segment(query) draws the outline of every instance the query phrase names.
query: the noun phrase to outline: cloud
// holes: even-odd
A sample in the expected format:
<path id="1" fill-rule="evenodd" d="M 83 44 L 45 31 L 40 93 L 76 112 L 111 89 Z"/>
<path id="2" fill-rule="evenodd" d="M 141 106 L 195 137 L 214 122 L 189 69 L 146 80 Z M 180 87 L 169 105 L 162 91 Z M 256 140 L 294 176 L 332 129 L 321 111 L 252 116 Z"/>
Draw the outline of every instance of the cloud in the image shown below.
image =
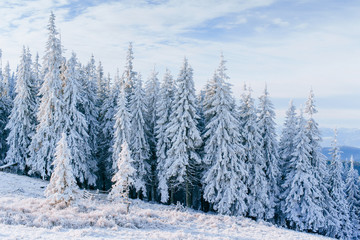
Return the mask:
<path id="1" fill-rule="evenodd" d="M 26 1 L 14 0 L 12 1 L 0 1 L 0 47 L 3 51 L 4 62 L 9 59 L 12 69 L 16 68 L 23 45 L 29 46 L 34 56 L 37 51 L 42 56 L 47 38 L 46 27 L 50 11 L 54 11 L 56 15 L 56 23 L 61 34 L 62 42 L 66 50 L 65 55 L 69 56 L 74 50 L 82 62 L 86 63 L 92 54 L 103 63 L 105 70 L 113 75 L 117 68 L 123 69 L 128 41 L 134 41 L 135 67 L 146 79 L 155 63 L 161 75 L 167 66 L 176 78 L 185 54 L 194 69 L 195 86 L 200 89 L 211 76 L 219 61 L 219 57 L 221 50 L 228 61 L 228 74 L 233 85 L 234 96 L 240 97 L 244 80 L 251 85 L 254 91 L 254 96 L 260 96 L 266 81 L 272 97 L 288 102 L 290 98 L 302 98 L 308 95 L 311 86 L 319 98 L 353 94 L 356 102 L 360 102 L 360 71 L 358 66 L 360 53 L 358 42 L 360 31 L 357 27 L 360 23 L 359 11 L 360 5 L 355 2 L 347 6 L 331 1 L 332 8 L 324 9 L 323 5 L 309 1 L 298 2 L 263 0 L 247 1 L 232 0 L 224 1 L 210 0 L 188 1 L 169 0 L 159 1 L 91 1 L 60 1 L 38 0 Z M 345 108 L 345 101 L 342 106 L 338 105 L 337 109 Z M 332 119 L 337 119 L 335 110 Z"/>

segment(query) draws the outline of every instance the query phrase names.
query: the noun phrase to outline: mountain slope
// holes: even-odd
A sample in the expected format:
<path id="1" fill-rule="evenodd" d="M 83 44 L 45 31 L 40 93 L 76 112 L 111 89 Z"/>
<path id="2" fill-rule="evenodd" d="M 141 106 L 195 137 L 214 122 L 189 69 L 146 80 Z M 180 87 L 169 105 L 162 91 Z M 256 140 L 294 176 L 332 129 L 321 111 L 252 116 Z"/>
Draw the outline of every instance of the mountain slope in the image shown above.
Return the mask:
<path id="1" fill-rule="evenodd" d="M 178 206 L 169 206 L 148 203 L 137 200 L 131 200 L 130 214 L 126 214 L 126 206 L 120 203 L 109 202 L 104 194 L 93 194 L 94 200 L 82 200 L 76 205 L 63 209 L 59 207 L 52 207 L 47 204 L 42 194 L 48 182 L 37 179 L 6 173 L 0 172 L 0 239 L 7 239 L 271 239 L 326 239 L 325 237 L 278 228 L 270 224 L 262 222 L 258 223 L 247 218 L 208 214 Z"/>

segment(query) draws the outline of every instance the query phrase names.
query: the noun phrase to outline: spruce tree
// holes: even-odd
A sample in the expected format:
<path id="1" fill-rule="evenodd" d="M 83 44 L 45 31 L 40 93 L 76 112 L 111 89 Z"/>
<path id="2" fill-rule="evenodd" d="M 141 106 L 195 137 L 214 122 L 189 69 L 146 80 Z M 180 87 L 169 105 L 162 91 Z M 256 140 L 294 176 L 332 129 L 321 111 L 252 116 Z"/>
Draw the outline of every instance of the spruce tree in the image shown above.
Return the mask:
<path id="1" fill-rule="evenodd" d="M 133 53 L 133 49 L 132 42 L 129 43 L 129 45 L 126 60 L 125 70 L 123 74 L 124 81 L 126 93 L 129 99 L 132 94 L 134 85 L 137 73 L 133 70 L 133 62 L 134 58 Z"/>
<path id="2" fill-rule="evenodd" d="M 323 214 L 323 209 L 321 205 L 318 201 L 322 194 L 319 188 L 319 184 L 313 173 L 315 170 L 311 167 L 310 140 L 306 133 L 305 125 L 306 123 L 301 112 L 298 118 L 296 129 L 297 132 L 293 139 L 294 151 L 288 165 L 288 173 L 282 186 L 284 190 L 282 198 L 284 202 L 281 209 L 287 222 L 288 226 L 294 229 L 302 231 L 309 231 L 316 232 L 325 225 L 325 218 Z"/>
<path id="3" fill-rule="evenodd" d="M 321 233 L 324 234 L 330 230 L 328 229 L 337 225 L 336 220 L 336 211 L 335 206 L 337 203 L 332 200 L 329 193 L 328 178 L 328 171 L 326 163 L 326 157 L 322 154 L 320 142 L 322 141 L 319 129 L 317 123 L 313 117 L 313 115 L 317 113 L 313 91 L 311 89 L 306 105 L 305 111 L 309 116 L 306 127 L 306 133 L 309 139 L 309 147 L 310 159 L 311 165 L 314 170 L 313 174 L 317 181 L 321 194 L 317 200 L 319 205 L 322 207 L 322 211 L 326 222 L 320 230 Z"/>
<path id="4" fill-rule="evenodd" d="M 130 137 L 130 132 L 131 126 L 130 124 L 131 114 L 127 106 L 127 100 L 125 90 L 125 88 L 124 84 L 121 88 L 117 101 L 117 107 L 116 112 L 114 117 L 115 121 L 114 128 L 114 135 L 112 151 L 112 166 L 113 172 L 117 172 L 117 160 L 121 151 L 121 147 L 124 142 L 129 142 L 131 138 Z"/>
<path id="5" fill-rule="evenodd" d="M 230 84 L 226 82 L 229 78 L 226 74 L 225 60 L 221 57 L 221 62 L 219 67 L 213 78 L 212 85 L 213 93 L 207 97 L 207 109 L 204 114 L 209 117 L 205 129 L 204 137 L 206 140 L 204 150 L 204 163 L 208 166 L 203 178 L 204 194 L 204 198 L 212 204 L 215 210 L 222 214 L 228 214 L 245 215 L 247 208 L 245 201 L 247 193 L 246 179 L 248 176 L 245 161 L 245 153 L 244 148 L 241 143 L 240 129 L 240 125 L 234 110 L 235 102 L 231 94 L 231 89 Z"/>
<path id="6" fill-rule="evenodd" d="M 187 60 L 185 57 L 184 63 L 176 83 L 177 88 L 174 95 L 174 99 L 172 105 L 172 112 L 170 116 L 170 121 L 167 129 L 171 142 L 171 146 L 167 153 L 168 158 L 164 166 L 166 170 L 166 176 L 169 182 L 172 195 L 177 188 L 185 192 L 186 200 L 186 206 L 191 207 L 192 204 L 191 195 L 193 184 L 199 180 L 194 177 L 197 166 L 202 162 L 197 152 L 197 148 L 201 147 L 202 141 L 199 130 L 197 128 L 198 117 L 196 113 L 197 109 L 196 102 L 196 98 L 193 79 L 193 70 L 189 65 Z"/>
<path id="7" fill-rule="evenodd" d="M 159 93 L 159 97 L 156 104 L 156 114 L 157 116 L 155 129 L 156 139 L 157 174 L 158 182 L 158 188 L 160 195 L 160 201 L 164 203 L 169 200 L 168 187 L 165 165 L 167 160 L 167 153 L 170 147 L 170 140 L 168 128 L 170 120 L 171 108 L 175 90 L 174 81 L 169 70 L 166 70 L 162 84 Z"/>
<path id="8" fill-rule="evenodd" d="M 292 99 L 289 104 L 289 107 L 287 111 L 284 124 L 279 143 L 279 167 L 280 171 L 279 176 L 279 188 L 281 193 L 285 191 L 282 187 L 286 178 L 287 178 L 290 173 L 289 163 L 292 158 L 292 155 L 295 150 L 293 139 L 297 133 L 296 126 L 297 122 L 296 109 L 294 105 Z M 279 204 L 276 211 L 278 215 L 277 220 L 280 225 L 285 226 L 285 216 L 283 216 L 281 211 L 284 207 L 285 201 L 281 197 L 284 195 L 280 194 Z"/>
<path id="9" fill-rule="evenodd" d="M 139 197 L 141 193 L 146 197 L 147 195 L 145 183 L 147 174 L 149 174 L 150 170 L 147 162 L 150 157 L 150 149 L 146 133 L 145 113 L 146 113 L 145 93 L 142 87 L 142 82 L 141 77 L 139 74 L 138 77 L 135 81 L 133 88 L 133 93 L 130 98 L 130 102 L 129 107 L 130 107 L 131 117 L 130 148 L 132 152 L 132 156 L 134 167 L 136 171 L 134 175 L 134 186 Z"/>
<path id="10" fill-rule="evenodd" d="M 354 167 L 354 160 L 352 156 L 351 155 L 350 164 L 350 168 L 347 175 L 346 184 L 345 190 L 349 208 L 349 212 L 350 220 L 352 226 L 351 235 L 351 239 L 359 239 L 360 237 L 360 197 L 359 180 L 359 176 L 358 172 Z"/>
<path id="11" fill-rule="evenodd" d="M 33 138 L 30 148 L 30 158 L 28 162 L 32 172 L 38 173 L 41 177 L 46 178 L 50 177 L 52 170 L 52 164 L 54 157 L 56 143 L 59 141 L 62 130 L 61 122 L 62 124 L 63 115 L 61 111 L 62 101 L 62 82 L 60 78 L 62 64 L 63 60 L 60 40 L 55 25 L 55 16 L 52 12 L 51 14 L 48 26 L 49 37 L 46 46 L 46 51 L 43 65 L 45 70 L 44 83 L 43 83 L 39 93 L 41 96 L 39 108 L 37 115 L 37 121 L 38 123 L 36 133 Z"/>
<path id="12" fill-rule="evenodd" d="M 7 142 L 9 147 L 5 161 L 5 162 L 10 164 L 15 163 L 17 164 L 15 170 L 21 173 L 26 173 L 26 161 L 29 157 L 29 147 L 31 143 L 31 140 L 35 133 L 36 127 L 36 113 L 37 103 L 36 98 L 37 90 L 35 80 L 32 74 L 31 56 L 24 47 L 20 60 L 17 73 L 18 79 L 16 83 L 16 96 L 14 100 L 13 108 L 11 112 L 9 121 L 6 127 L 9 131 L 9 135 L 7 138 Z"/>
<path id="13" fill-rule="evenodd" d="M 135 181 L 134 179 L 134 175 L 136 171 L 133 167 L 133 160 L 131 157 L 131 152 L 127 143 L 126 139 L 121 146 L 121 151 L 116 161 L 117 167 L 117 171 L 113 177 L 112 180 L 113 183 L 112 188 L 109 194 L 109 198 L 115 200 L 119 198 L 122 198 L 126 200 L 129 196 L 129 188 L 133 185 Z"/>
<path id="14" fill-rule="evenodd" d="M 268 194 L 270 203 L 269 208 L 265 210 L 267 214 L 266 215 L 266 219 L 272 219 L 275 214 L 275 208 L 278 203 L 278 197 L 280 192 L 278 187 L 279 173 L 279 159 L 277 138 L 276 131 L 275 114 L 273 105 L 269 97 L 269 94 L 266 86 L 263 94 L 260 98 L 259 110 L 258 111 L 259 115 L 257 123 L 262 140 L 261 142 L 262 146 L 261 146 L 265 162 L 265 170 L 267 182 L 269 183 L 269 190 Z"/>
<path id="15" fill-rule="evenodd" d="M 156 169 L 157 165 L 156 156 L 156 141 L 155 128 L 157 117 L 157 109 L 156 104 L 158 100 L 159 96 L 159 89 L 160 89 L 158 77 L 157 78 L 158 73 L 154 69 L 150 77 L 146 83 L 145 88 L 145 94 L 147 110 L 146 115 L 147 133 L 148 143 L 149 141 L 150 155 L 148 160 L 149 170 L 147 178 L 149 182 L 150 194 L 151 201 L 155 201 L 155 193 L 157 182 Z"/>
<path id="16" fill-rule="evenodd" d="M 99 110 L 97 94 L 96 71 L 95 60 L 93 54 L 81 75 L 81 72 L 80 76 L 82 80 L 82 84 L 84 87 L 84 91 L 81 104 L 81 109 L 85 116 L 86 120 L 88 123 L 88 129 L 87 131 L 89 136 L 89 140 L 91 151 L 91 157 L 96 159 L 96 153 L 98 144 L 99 122 L 98 123 Z"/>
<path id="17" fill-rule="evenodd" d="M 335 215 L 336 224 L 331 228 L 329 230 L 326 235 L 332 237 L 342 239 L 348 239 L 351 234 L 352 229 L 351 224 L 349 217 L 349 208 L 345 192 L 345 184 L 342 177 L 343 171 L 343 165 L 341 159 L 339 146 L 337 144 L 337 133 L 336 128 L 334 138 L 332 144 L 332 148 L 330 152 L 331 156 L 331 162 L 329 172 L 329 190 L 330 196 L 335 203 L 335 209 L 336 217 Z"/>
<path id="18" fill-rule="evenodd" d="M 75 177 L 80 184 L 84 186 L 90 185 L 94 186 L 96 182 L 96 164 L 95 160 L 91 155 L 90 140 L 87 132 L 88 128 L 88 124 L 84 115 L 80 110 L 79 106 L 82 100 L 82 88 L 79 74 L 77 70 L 77 59 L 74 52 L 66 65 L 66 68 L 62 76 L 64 84 L 63 97 L 63 112 L 64 116 L 63 129 L 67 136 L 67 142 L 71 157 L 71 163 Z"/>
<path id="19" fill-rule="evenodd" d="M 64 203 L 68 206 L 72 202 L 76 201 L 79 197 L 80 191 L 77 185 L 73 174 L 73 170 L 71 164 L 71 156 L 70 151 L 68 147 L 65 133 L 63 133 L 61 138 L 57 145 L 55 155 L 55 161 L 51 164 L 56 165 L 50 179 L 50 182 L 45 191 L 45 195 L 50 203 L 51 204 L 57 204 Z"/>
<path id="20" fill-rule="evenodd" d="M 259 127 L 258 128 L 256 110 L 254 104 L 254 100 L 251 96 L 251 89 L 247 90 L 245 85 L 240 108 L 240 121 L 241 141 L 245 150 L 245 159 L 248 169 L 248 176 L 247 180 L 248 194 L 247 198 L 248 212 L 247 211 L 248 216 L 258 219 L 267 219 L 271 218 L 273 213 L 268 211 L 271 207 L 271 203 L 268 195 L 269 191 L 269 183 L 267 182 L 265 170 L 266 164 L 262 149 L 262 140 Z"/>
<path id="21" fill-rule="evenodd" d="M 110 89 L 110 85 L 105 88 L 105 98 L 99 112 L 100 112 L 99 122 L 100 128 L 98 140 L 98 153 L 97 151 L 98 159 L 98 167 L 99 171 L 98 173 L 99 177 L 99 181 L 98 186 L 104 190 L 109 189 L 111 181 L 111 179 L 107 176 L 111 176 L 112 158 L 112 147 L 114 132 L 114 118 L 116 106 L 117 98 L 118 94 L 114 94 L 114 89 Z M 110 81 L 110 75 L 107 80 Z"/>

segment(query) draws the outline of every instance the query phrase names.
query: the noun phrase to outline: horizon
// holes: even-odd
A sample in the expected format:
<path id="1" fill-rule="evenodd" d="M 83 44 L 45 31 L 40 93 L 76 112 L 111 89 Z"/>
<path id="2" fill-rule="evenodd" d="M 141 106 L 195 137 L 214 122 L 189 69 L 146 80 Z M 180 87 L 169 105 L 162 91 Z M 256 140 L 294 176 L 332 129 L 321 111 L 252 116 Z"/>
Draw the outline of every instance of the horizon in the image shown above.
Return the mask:
<path id="1" fill-rule="evenodd" d="M 180 2 L 176 1 L 104 1 L 100 3 L 93 1 L 59 1 L 49 2 L 44 0 L 24 1 L 17 0 L 9 2 L 5 1 L 0 3 L 0 11 L 4 20 L 0 25 L 0 47 L 3 53 L 3 68 L 8 60 L 12 71 L 16 69 L 23 45 L 29 47 L 34 58 L 37 51 L 42 58 L 44 52 L 47 32 L 46 28 L 51 10 L 56 16 L 56 27 L 61 34 L 62 44 L 66 50 L 64 56 L 69 57 L 72 51 L 76 52 L 81 63 L 87 63 L 93 53 L 97 62 L 101 61 L 104 67 L 105 73 L 110 73 L 113 79 L 118 67 L 121 73 L 124 67 L 128 42 L 134 42 L 134 70 L 142 73 L 143 80 L 147 80 L 154 66 L 159 73 L 158 77 L 161 82 L 166 67 L 170 69 L 173 76 L 177 77 L 184 55 L 188 58 L 194 70 L 194 80 L 197 91 L 203 88 L 207 80 L 211 78 L 220 60 L 220 52 L 224 53 L 234 97 L 238 100 L 244 83 L 252 87 L 255 100 L 259 97 L 267 83 L 271 98 L 275 106 L 277 123 L 280 128 L 291 98 L 298 109 L 306 102 L 310 89 L 314 90 L 317 108 L 319 113 L 314 116 L 321 128 L 360 128 L 360 107 L 357 103 L 360 98 L 360 88 L 358 63 L 360 59 L 360 48 L 357 43 L 360 36 L 360 29 L 356 28 L 360 18 L 357 13 L 360 8 L 360 3 L 350 2 L 346 5 L 333 1 L 301 1 L 296 3 L 284 1 L 261 0 L 249 2 L 243 1 L 226 1 L 220 4 L 215 1 Z"/>

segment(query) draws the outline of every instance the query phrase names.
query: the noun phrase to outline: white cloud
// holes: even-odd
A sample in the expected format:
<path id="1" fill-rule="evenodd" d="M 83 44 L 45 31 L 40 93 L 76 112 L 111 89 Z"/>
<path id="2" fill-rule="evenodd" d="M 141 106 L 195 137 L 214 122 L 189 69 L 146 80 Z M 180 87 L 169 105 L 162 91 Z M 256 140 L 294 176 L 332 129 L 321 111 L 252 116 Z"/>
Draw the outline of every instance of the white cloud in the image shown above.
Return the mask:
<path id="1" fill-rule="evenodd" d="M 87 62 L 92 54 L 104 63 L 105 69 L 113 75 L 118 67 L 122 71 L 128 42 L 134 41 L 135 67 L 146 79 L 155 63 L 161 74 L 167 66 L 176 77 L 185 54 L 194 69 L 194 76 L 197 89 L 201 88 L 217 66 L 221 50 L 228 61 L 228 72 L 235 96 L 240 96 L 244 80 L 254 88 L 254 96 L 260 96 L 266 81 L 272 97 L 283 98 L 306 97 L 311 86 L 319 97 L 341 94 L 353 94 L 360 97 L 360 70 L 358 66 L 360 53 L 358 44 L 360 17 L 356 14 L 349 14 L 344 10 L 344 17 L 323 14 L 320 19 L 297 18 L 289 18 L 268 13 L 266 7 L 274 2 L 270 0 L 244 1 L 232 0 L 220 2 L 216 0 L 184 1 L 172 0 L 150 5 L 145 1 L 115 1 L 86 8 L 79 16 L 69 17 L 70 8 L 64 7 L 72 1 L 57 1 L 41 0 L 25 1 L 15 0 L 13 1 L 0 1 L 0 47 L 3 51 L 3 60 L 10 60 L 11 68 L 15 69 L 23 45 L 29 46 L 33 53 L 38 51 L 42 56 L 47 38 L 46 27 L 50 11 L 54 10 L 57 17 L 56 24 L 61 33 L 63 46 L 67 49 L 66 56 L 75 51 L 82 62 Z M 227 28 L 233 34 L 225 41 L 218 41 L 214 35 L 206 39 L 206 34 L 212 34 L 210 30 L 200 39 L 191 35 L 201 34 L 197 29 L 206 27 L 211 20 L 235 18 L 227 22 L 215 22 L 215 27 Z M 246 34 L 237 30 L 239 25 L 256 30 Z M 338 114 L 333 111 L 334 120 Z"/>

